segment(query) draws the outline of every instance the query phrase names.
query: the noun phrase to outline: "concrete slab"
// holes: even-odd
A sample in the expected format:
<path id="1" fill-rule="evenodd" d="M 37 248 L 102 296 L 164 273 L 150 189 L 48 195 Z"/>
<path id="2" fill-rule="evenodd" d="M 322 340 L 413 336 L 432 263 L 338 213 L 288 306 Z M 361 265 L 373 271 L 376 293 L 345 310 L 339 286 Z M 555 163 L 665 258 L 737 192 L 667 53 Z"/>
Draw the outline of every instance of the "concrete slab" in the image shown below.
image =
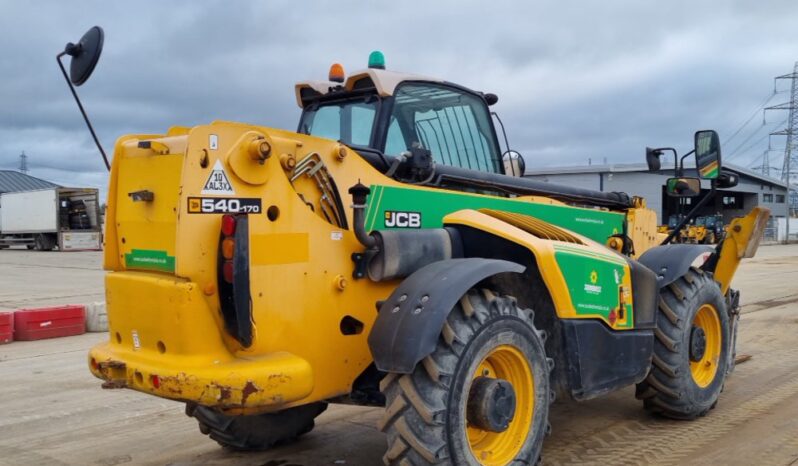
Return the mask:
<path id="1" fill-rule="evenodd" d="M 382 409 L 334 405 L 318 419 L 317 428 L 300 441 L 265 453 L 245 454 L 226 451 L 198 432 L 195 421 L 183 415 L 183 405 L 126 390 L 103 390 L 87 370 L 86 351 L 92 345 L 106 338 L 105 334 L 88 334 L 80 336 L 0 346 L 0 465 L 110 465 L 127 464 L 309 466 L 326 465 L 379 465 L 385 448 L 385 437 L 374 428 Z M 794 341 L 798 330 L 798 245 L 761 247 L 758 257 L 742 264 L 734 286 L 742 290 L 744 315 L 741 323 L 739 352 L 753 355 L 751 360 L 739 366 L 729 380 L 716 409 L 697 421 L 681 422 L 659 419 L 644 413 L 631 388 L 586 403 L 558 402 L 551 411 L 553 430 L 544 447 L 545 464 L 791 464 L 798 459 L 798 352 Z M 0 250 L 0 305 L 10 308 L 29 305 L 102 300 L 102 275 L 98 253 L 45 253 Z"/>

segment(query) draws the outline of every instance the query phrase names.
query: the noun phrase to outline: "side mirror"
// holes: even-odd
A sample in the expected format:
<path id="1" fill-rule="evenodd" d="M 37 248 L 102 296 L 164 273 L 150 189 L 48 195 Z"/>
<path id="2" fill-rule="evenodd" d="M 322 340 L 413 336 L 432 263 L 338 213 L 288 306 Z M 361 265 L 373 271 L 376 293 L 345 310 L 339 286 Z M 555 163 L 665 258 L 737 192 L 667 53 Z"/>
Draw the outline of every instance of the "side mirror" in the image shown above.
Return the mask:
<path id="1" fill-rule="evenodd" d="M 655 171 L 660 170 L 661 166 L 660 156 L 662 155 L 661 150 L 652 148 L 646 147 L 646 159 L 648 166 L 649 171 Z"/>
<path id="2" fill-rule="evenodd" d="M 510 176 L 521 177 L 524 175 L 525 169 L 525 160 L 521 154 L 513 150 L 509 150 L 504 153 L 502 157 L 503 161 L 505 174 Z"/>
<path id="3" fill-rule="evenodd" d="M 669 196 L 676 197 L 694 197 L 700 195 L 700 179 L 694 178 L 678 177 L 680 178 L 669 178 L 666 182 L 666 192 Z"/>
<path id="4" fill-rule="evenodd" d="M 88 80 L 96 66 L 102 51 L 104 39 L 104 33 L 102 28 L 98 26 L 94 26 L 86 32 L 77 44 L 68 43 L 65 47 L 64 53 L 72 57 L 71 61 L 69 77 L 71 82 L 76 86 L 80 86 Z"/>
<path id="5" fill-rule="evenodd" d="M 705 179 L 717 179 L 721 171 L 721 153 L 719 137 L 716 131 L 712 130 L 703 130 L 695 132 L 695 146 L 696 166 L 700 178 Z"/>
<path id="6" fill-rule="evenodd" d="M 727 188 L 731 188 L 737 186 L 739 180 L 739 176 L 733 173 L 726 171 L 722 171 L 718 177 L 715 182 L 717 187 L 722 189 Z"/>

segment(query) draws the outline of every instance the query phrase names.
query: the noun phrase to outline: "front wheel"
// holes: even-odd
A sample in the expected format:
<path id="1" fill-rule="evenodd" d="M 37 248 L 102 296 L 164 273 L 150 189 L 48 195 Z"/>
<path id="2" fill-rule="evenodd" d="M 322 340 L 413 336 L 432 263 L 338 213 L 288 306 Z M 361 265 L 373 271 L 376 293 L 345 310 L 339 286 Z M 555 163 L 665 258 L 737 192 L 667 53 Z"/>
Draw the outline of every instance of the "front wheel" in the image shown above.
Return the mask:
<path id="1" fill-rule="evenodd" d="M 728 371 L 730 344 L 730 322 L 725 301 L 719 286 L 708 273 L 693 268 L 680 278 L 660 291 L 659 312 L 655 334 L 654 353 L 650 373 L 644 381 L 637 385 L 636 396 L 644 401 L 644 407 L 648 410 L 674 419 L 692 419 L 706 414 L 716 404 Z"/>
<path id="2" fill-rule="evenodd" d="M 534 464 L 539 458 L 548 423 L 547 418 L 550 401 L 549 372 L 553 360 L 546 358 L 544 347 L 544 332 L 536 330 L 532 322 L 532 311 L 519 308 L 514 297 L 496 295 L 488 290 L 470 290 L 458 303 L 447 318 L 435 351 L 418 364 L 412 374 L 388 374 L 381 384 L 387 408 L 378 428 L 387 434 L 389 448 L 383 458 L 385 465 L 435 465 L 439 464 L 482 465 Z"/>

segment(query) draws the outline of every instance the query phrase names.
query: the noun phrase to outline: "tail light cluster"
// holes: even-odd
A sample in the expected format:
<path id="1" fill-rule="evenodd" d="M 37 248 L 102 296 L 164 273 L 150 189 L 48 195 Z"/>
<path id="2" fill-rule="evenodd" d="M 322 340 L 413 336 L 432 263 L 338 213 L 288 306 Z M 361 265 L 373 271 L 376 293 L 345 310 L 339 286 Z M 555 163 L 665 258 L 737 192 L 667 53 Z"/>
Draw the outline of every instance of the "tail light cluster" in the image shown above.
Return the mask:
<path id="1" fill-rule="evenodd" d="M 221 230 L 222 234 L 221 246 L 222 266 L 222 277 L 227 284 L 233 284 L 233 276 L 234 266 L 233 261 L 235 250 L 236 217 L 232 215 L 224 215 L 222 218 Z"/>
<path id="2" fill-rule="evenodd" d="M 252 342 L 252 324 L 249 266 L 249 245 L 248 218 L 246 214 L 232 215 L 222 215 L 221 222 L 221 231 L 218 258 L 218 283 L 220 306 L 226 329 L 235 338 L 245 347 L 249 347 Z"/>

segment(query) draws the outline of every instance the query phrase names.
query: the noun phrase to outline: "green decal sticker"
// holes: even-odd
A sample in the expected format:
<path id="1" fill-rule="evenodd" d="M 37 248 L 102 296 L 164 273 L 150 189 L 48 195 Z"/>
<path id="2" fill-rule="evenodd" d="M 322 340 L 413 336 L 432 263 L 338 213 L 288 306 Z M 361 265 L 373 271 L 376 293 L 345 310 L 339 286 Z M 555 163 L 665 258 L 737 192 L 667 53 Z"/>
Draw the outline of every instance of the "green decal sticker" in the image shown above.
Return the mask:
<path id="1" fill-rule="evenodd" d="M 458 210 L 487 208 L 529 215 L 585 236 L 603 244 L 610 236 L 623 230 L 624 214 L 599 210 L 530 202 L 511 198 L 500 198 L 468 193 L 460 193 L 437 190 L 373 185 L 368 200 L 366 226 L 368 230 L 379 230 L 391 228 L 441 228 L 443 217 Z"/>
<path id="2" fill-rule="evenodd" d="M 562 247 L 558 244 L 555 248 L 555 258 L 563 274 L 577 315 L 599 315 L 608 320 L 610 311 L 619 309 L 621 301 L 621 287 L 623 283 L 625 272 L 625 264 L 616 257 L 601 255 L 568 247 Z M 618 323 L 620 327 L 632 327 L 633 318 L 631 306 L 625 305 L 626 315 L 622 323 Z"/>
<path id="3" fill-rule="evenodd" d="M 170 256 L 164 251 L 133 249 L 130 253 L 125 254 L 125 262 L 127 267 L 130 268 L 153 270 L 165 272 L 174 272 L 175 268 L 175 256 Z"/>

